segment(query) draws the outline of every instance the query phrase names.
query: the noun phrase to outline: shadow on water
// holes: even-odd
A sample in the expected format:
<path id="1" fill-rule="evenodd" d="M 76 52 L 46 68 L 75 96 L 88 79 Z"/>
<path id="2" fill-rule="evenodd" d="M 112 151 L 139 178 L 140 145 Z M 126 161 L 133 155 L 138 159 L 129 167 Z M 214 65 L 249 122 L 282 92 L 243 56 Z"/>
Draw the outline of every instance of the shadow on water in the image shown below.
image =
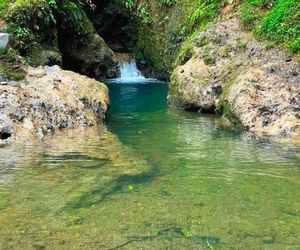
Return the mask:
<path id="1" fill-rule="evenodd" d="M 149 173 L 141 173 L 143 174 L 135 175 L 121 176 L 114 180 L 108 183 L 106 183 L 105 187 L 100 187 L 82 194 L 74 201 L 70 203 L 66 204 L 66 206 L 62 209 L 60 213 L 68 211 L 76 213 L 76 209 L 88 208 L 92 206 L 98 205 L 105 202 L 113 196 L 118 194 L 125 193 L 129 184 L 130 185 L 148 184 L 152 182 L 155 174 Z"/>
<path id="2" fill-rule="evenodd" d="M 164 240 L 170 241 L 175 238 L 179 239 L 188 240 L 190 244 L 196 245 L 199 247 L 203 246 L 202 247 L 214 249 L 220 249 L 220 239 L 212 236 L 200 236 L 202 235 L 187 236 L 182 230 L 182 228 L 176 227 L 169 227 L 171 228 L 167 228 L 159 230 L 156 235 L 142 236 L 133 236 L 127 237 L 128 241 L 117 246 L 112 248 L 109 248 L 109 250 L 121 249 L 127 246 L 135 243 L 139 243 L 141 245 L 147 241 Z"/>

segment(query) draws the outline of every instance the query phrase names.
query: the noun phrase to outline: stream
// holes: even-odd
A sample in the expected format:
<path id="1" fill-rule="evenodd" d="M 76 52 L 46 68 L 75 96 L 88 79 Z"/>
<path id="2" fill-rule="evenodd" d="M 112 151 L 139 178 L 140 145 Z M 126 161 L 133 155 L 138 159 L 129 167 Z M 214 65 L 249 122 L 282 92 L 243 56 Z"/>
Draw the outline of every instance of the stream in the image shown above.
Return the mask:
<path id="1" fill-rule="evenodd" d="M 123 65 L 121 78 L 109 82 L 111 106 L 106 125 L 88 129 L 70 130 L 35 143 L 21 143 L 0 149 L 0 249 L 208 249 L 300 249 L 300 148 L 290 142 L 283 144 L 276 143 L 267 138 L 255 138 L 252 134 L 226 127 L 220 117 L 173 110 L 167 107 L 168 84 L 144 78 L 133 61 Z"/>

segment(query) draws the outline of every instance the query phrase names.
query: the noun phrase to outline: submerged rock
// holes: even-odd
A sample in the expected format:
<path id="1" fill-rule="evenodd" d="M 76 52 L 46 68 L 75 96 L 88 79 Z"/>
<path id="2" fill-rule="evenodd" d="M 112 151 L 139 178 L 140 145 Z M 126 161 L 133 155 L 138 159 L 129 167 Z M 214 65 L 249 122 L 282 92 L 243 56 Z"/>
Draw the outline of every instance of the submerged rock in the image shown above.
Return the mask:
<path id="1" fill-rule="evenodd" d="M 295 135 L 300 133 L 299 104 L 300 106 L 300 79 L 299 74 L 300 70 L 299 63 L 287 56 L 280 49 L 267 49 L 263 43 L 257 41 L 250 35 L 240 29 L 239 21 L 235 18 L 218 22 L 209 29 L 201 33 L 192 43 L 193 53 L 190 59 L 182 65 L 177 67 L 173 73 L 170 87 L 169 102 L 173 105 L 188 110 L 197 110 L 219 112 L 236 124 L 241 124 L 246 128 L 258 134 L 273 135 Z"/>
<path id="2" fill-rule="evenodd" d="M 21 139 L 22 138 L 36 135 L 41 137 L 48 134 L 53 134 L 57 129 L 72 128 L 94 125 L 104 120 L 109 101 L 108 96 L 108 90 L 105 85 L 97 81 L 70 71 L 66 71 L 57 66 L 50 67 L 28 68 L 27 73 L 26 80 L 19 82 L 10 82 L 6 85 L 0 85 L 0 136 L 1 140 Z M 84 102 L 80 97 L 85 96 Z"/>

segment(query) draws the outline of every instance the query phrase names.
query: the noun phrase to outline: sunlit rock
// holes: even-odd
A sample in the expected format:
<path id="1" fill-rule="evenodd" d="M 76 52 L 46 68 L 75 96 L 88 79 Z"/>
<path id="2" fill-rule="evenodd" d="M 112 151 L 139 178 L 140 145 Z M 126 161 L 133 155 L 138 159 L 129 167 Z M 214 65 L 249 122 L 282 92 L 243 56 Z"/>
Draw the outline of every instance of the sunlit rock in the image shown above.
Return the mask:
<path id="1" fill-rule="evenodd" d="M 102 121 L 105 117 L 109 102 L 108 95 L 108 90 L 105 85 L 97 81 L 70 71 L 65 71 L 57 66 L 50 67 L 28 68 L 27 73 L 26 80 L 19 82 L 8 82 L 8 84 L 0 87 L 0 104 L 1 114 L 0 119 L 1 129 L 10 126 L 10 136 L 5 136 L 9 133 L 3 132 L 1 138 L 5 140 L 9 138 L 24 138 L 35 135 L 42 137 L 61 129 L 92 126 Z"/>

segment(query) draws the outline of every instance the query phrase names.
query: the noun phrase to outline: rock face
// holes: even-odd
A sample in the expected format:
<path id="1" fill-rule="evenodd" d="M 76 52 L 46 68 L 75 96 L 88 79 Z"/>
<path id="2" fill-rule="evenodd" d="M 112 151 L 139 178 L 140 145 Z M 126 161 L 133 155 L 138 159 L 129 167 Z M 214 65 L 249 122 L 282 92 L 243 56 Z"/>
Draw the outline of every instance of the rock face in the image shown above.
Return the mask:
<path id="1" fill-rule="evenodd" d="M 84 127 L 93 125 L 104 120 L 109 103 L 107 87 L 103 84 L 87 77 L 68 71 L 64 71 L 57 66 L 49 67 L 29 68 L 26 80 L 19 82 L 10 81 L 7 85 L 0 85 L 0 141 L 26 138 L 29 136 L 37 136 L 42 137 L 48 134 L 52 134 L 57 130 L 68 128 Z"/>
<path id="2" fill-rule="evenodd" d="M 58 52 L 57 51 L 43 50 L 41 53 L 41 65 L 46 66 L 60 65 L 61 67 L 62 63 L 62 55 Z"/>
<path id="3" fill-rule="evenodd" d="M 75 71 L 88 76 L 100 78 L 113 78 L 118 76 L 118 63 L 113 51 L 109 48 L 105 42 L 98 34 L 94 34 L 92 40 L 88 44 L 79 47 L 75 46 L 66 47 L 64 52 L 63 58 L 63 62 L 64 68 L 69 68 Z"/>
<path id="4" fill-rule="evenodd" d="M 8 48 L 9 43 L 10 39 L 10 35 L 7 33 L 0 33 L 0 52 L 3 51 L 7 50 Z"/>
<path id="5" fill-rule="evenodd" d="M 185 64 L 176 68 L 172 76 L 169 98 L 171 104 L 184 109 L 201 111 L 219 112 L 235 123 L 240 123 L 246 128 L 258 134 L 271 135 L 300 135 L 300 67 L 298 63 L 278 49 L 272 49 L 254 39 L 247 33 L 241 31 L 238 19 L 230 19 L 225 21 L 220 21 L 207 30 L 201 33 L 192 43 L 193 56 Z"/>

